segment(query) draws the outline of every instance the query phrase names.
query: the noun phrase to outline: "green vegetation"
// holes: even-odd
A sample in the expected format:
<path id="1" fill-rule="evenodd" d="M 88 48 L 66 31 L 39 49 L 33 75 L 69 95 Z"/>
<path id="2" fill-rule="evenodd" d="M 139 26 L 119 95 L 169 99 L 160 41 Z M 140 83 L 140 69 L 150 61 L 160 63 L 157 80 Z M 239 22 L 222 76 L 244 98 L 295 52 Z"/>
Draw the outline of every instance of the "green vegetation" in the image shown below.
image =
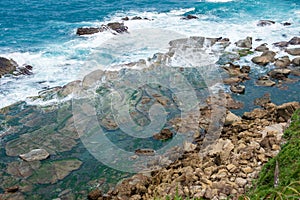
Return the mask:
<path id="1" fill-rule="evenodd" d="M 253 54 L 254 52 L 248 49 L 239 49 L 238 52 L 239 56 L 242 57 L 246 56 L 250 54 Z"/>
<path id="2" fill-rule="evenodd" d="M 282 146 L 282 149 L 278 155 L 267 163 L 260 174 L 258 180 L 254 183 L 254 187 L 248 193 L 248 197 L 242 197 L 239 199 L 299 199 L 300 197 L 300 110 L 297 110 L 292 117 L 292 121 L 290 126 L 285 132 L 284 136 L 288 143 Z M 274 187 L 274 174 L 276 166 L 276 161 L 278 162 L 279 172 L 279 182 L 277 187 Z"/>

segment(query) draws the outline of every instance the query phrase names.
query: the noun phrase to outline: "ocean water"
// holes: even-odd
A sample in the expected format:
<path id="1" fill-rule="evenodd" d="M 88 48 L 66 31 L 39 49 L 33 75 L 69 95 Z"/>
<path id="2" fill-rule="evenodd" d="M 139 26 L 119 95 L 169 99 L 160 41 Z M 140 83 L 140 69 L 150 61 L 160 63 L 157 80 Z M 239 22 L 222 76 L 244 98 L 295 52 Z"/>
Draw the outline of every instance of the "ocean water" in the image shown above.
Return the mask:
<path id="1" fill-rule="evenodd" d="M 89 36 L 80 37 L 75 34 L 78 27 L 87 26 L 99 26 L 108 22 L 121 21 L 121 18 L 127 16 L 131 17 L 136 16 L 146 17 L 152 20 L 145 20 L 125 21 L 125 25 L 129 27 L 130 34 L 143 31 L 136 41 L 133 39 L 120 45 L 140 44 L 134 50 L 118 48 L 117 57 L 116 52 L 109 50 L 104 53 L 102 61 L 99 61 L 102 67 L 106 69 L 113 64 L 123 62 L 131 62 L 143 58 L 152 57 L 152 53 L 167 51 L 167 43 L 156 45 L 150 48 L 143 42 L 155 39 L 157 44 L 161 37 L 166 37 L 163 41 L 168 40 L 168 30 L 174 33 L 169 39 L 186 36 L 227 37 L 231 39 L 232 43 L 247 36 L 264 39 L 262 42 L 254 42 L 254 46 L 265 42 L 270 44 L 277 41 L 288 40 L 294 36 L 299 36 L 300 18 L 300 0 L 192 0 L 188 1 L 170 0 L 163 1 L 159 0 L 152 1 L 140 0 L 135 1 L 121 0 L 84 1 L 80 0 L 51 0 L 47 1 L 27 0 L 0 0 L 0 56 L 14 59 L 20 65 L 29 64 L 33 66 L 33 75 L 14 77 L 8 76 L 0 79 L 0 107 L 4 107 L 21 100 L 25 100 L 27 97 L 37 95 L 39 91 L 50 87 L 61 86 L 71 81 L 79 79 L 91 69 L 87 69 L 85 64 L 95 50 L 100 49 L 104 43 L 108 43 L 118 36 L 107 33 L 102 33 Z M 267 27 L 259 27 L 255 24 L 261 19 L 268 19 L 276 21 L 274 25 Z M 183 16 L 188 14 L 196 15 L 200 19 L 194 20 L 181 20 Z M 158 35 L 154 39 L 152 30 L 166 30 L 166 36 Z M 281 22 L 291 22 L 291 26 L 283 26 Z"/>

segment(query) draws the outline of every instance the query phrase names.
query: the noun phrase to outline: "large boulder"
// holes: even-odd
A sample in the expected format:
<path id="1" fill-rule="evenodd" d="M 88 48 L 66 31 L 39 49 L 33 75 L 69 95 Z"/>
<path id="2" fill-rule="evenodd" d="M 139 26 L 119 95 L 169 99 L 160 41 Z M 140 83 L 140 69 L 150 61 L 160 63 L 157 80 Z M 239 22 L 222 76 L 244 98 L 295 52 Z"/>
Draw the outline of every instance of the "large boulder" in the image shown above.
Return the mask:
<path id="1" fill-rule="evenodd" d="M 275 82 L 271 80 L 270 81 L 270 77 L 265 75 L 266 76 L 259 77 L 257 81 L 256 82 L 257 85 L 260 86 L 265 86 L 270 87 L 276 85 L 276 82 Z"/>
<path id="2" fill-rule="evenodd" d="M 292 45 L 299 45 L 300 43 L 300 37 L 293 37 L 288 43 Z"/>
<path id="3" fill-rule="evenodd" d="M 100 32 L 100 28 L 92 27 L 88 27 L 84 28 L 86 27 L 80 27 L 82 28 L 78 28 L 76 32 L 77 35 L 89 35 L 94 34 Z"/>
<path id="4" fill-rule="evenodd" d="M 300 54 L 300 48 L 289 48 L 291 49 L 286 49 L 286 52 L 291 55 L 295 56 L 299 56 Z"/>
<path id="5" fill-rule="evenodd" d="M 6 74 L 7 74 L 11 73 L 15 71 L 18 65 L 14 60 L 5 58 L 4 57 L 0 57 L 0 77 Z"/>
<path id="6" fill-rule="evenodd" d="M 125 23 L 113 22 L 112 23 L 108 23 L 107 26 L 108 27 L 112 30 L 113 30 L 118 33 L 121 33 L 128 32 L 128 27 L 123 24 Z"/>
<path id="7" fill-rule="evenodd" d="M 29 162 L 34 161 L 44 160 L 44 159 L 48 158 L 50 154 L 44 149 L 34 149 L 29 152 L 25 154 L 20 154 L 19 157 L 24 160 Z"/>
<path id="8" fill-rule="evenodd" d="M 283 68 L 288 67 L 291 63 L 291 62 L 288 56 L 285 56 L 281 57 L 277 59 L 276 58 L 275 65 L 276 67 L 280 67 Z"/>
<path id="9" fill-rule="evenodd" d="M 276 42 L 272 44 L 276 47 L 284 48 L 282 47 L 286 47 L 290 44 L 288 42 L 284 41 L 279 41 L 281 42 Z"/>
<path id="10" fill-rule="evenodd" d="M 245 93 L 245 86 L 243 85 L 237 84 L 232 85 L 230 86 L 230 90 L 234 93 L 242 94 Z"/>
<path id="11" fill-rule="evenodd" d="M 257 56 L 252 58 L 251 61 L 256 64 L 264 66 L 271 62 L 274 62 L 275 61 L 275 57 L 276 53 L 272 51 L 267 51 L 263 52 L 261 56 Z"/>
<path id="12" fill-rule="evenodd" d="M 300 57 L 297 57 L 292 60 L 292 64 L 296 66 L 300 66 Z"/>
<path id="13" fill-rule="evenodd" d="M 248 49 L 252 48 L 252 37 L 246 37 L 246 39 L 238 40 L 240 41 L 235 42 L 236 46 L 242 48 L 250 48 Z"/>
<path id="14" fill-rule="evenodd" d="M 79 35 L 89 35 L 94 34 L 99 32 L 103 32 L 108 30 L 112 30 L 118 33 L 121 33 L 128 32 L 128 27 L 123 24 L 125 23 L 113 22 L 111 23 L 106 24 L 108 25 L 103 25 L 100 27 L 84 27 L 78 28 L 76 34 Z"/>
<path id="15" fill-rule="evenodd" d="M 269 50 L 269 48 L 268 48 L 266 43 L 265 43 L 263 44 L 262 44 L 254 49 L 256 50 L 254 51 L 257 51 L 264 52 Z"/>
<path id="16" fill-rule="evenodd" d="M 269 72 L 268 75 L 272 78 L 280 80 L 284 80 L 287 79 L 289 74 L 290 74 L 291 70 L 290 69 L 286 69 L 284 68 L 282 69 L 275 69 Z"/>

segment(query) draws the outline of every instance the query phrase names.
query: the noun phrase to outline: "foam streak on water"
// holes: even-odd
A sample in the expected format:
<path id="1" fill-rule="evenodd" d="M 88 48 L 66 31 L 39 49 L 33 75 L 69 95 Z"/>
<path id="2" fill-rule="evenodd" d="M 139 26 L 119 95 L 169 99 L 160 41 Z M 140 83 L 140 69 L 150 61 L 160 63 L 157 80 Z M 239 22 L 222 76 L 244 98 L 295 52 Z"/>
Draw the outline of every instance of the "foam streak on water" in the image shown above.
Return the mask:
<path id="1" fill-rule="evenodd" d="M 123 22 L 129 29 L 131 35 L 135 34 L 134 30 L 139 29 L 149 29 L 149 36 L 139 35 L 135 37 L 145 37 L 145 40 L 158 40 L 161 38 L 155 38 L 151 29 L 163 29 L 175 32 L 185 36 L 226 37 L 230 38 L 232 44 L 229 49 L 234 47 L 233 43 L 238 40 L 250 36 L 254 39 L 259 38 L 263 40 L 259 42 L 254 42 L 253 47 L 257 46 L 262 43 L 266 43 L 271 44 L 279 41 L 288 40 L 294 36 L 299 36 L 300 17 L 299 12 L 300 6 L 294 0 L 285 4 L 289 5 L 291 10 L 284 8 L 277 9 L 275 2 L 274 5 L 266 1 L 249 1 L 248 5 L 246 1 L 213 0 L 191 2 L 192 7 L 172 9 L 166 12 L 154 11 L 160 9 L 151 7 L 151 11 L 136 9 L 132 9 L 128 11 L 119 11 L 123 9 L 117 8 L 109 15 L 102 20 L 94 16 L 81 22 L 69 22 L 50 19 L 47 23 L 47 27 L 52 27 L 59 28 L 58 33 L 53 33 L 65 39 L 56 42 L 41 38 L 41 44 L 34 45 L 30 50 L 25 52 L 21 48 L 7 47 L 0 47 L 0 56 L 14 59 L 20 65 L 29 64 L 33 66 L 33 71 L 34 75 L 29 76 L 11 77 L 4 77 L 0 79 L 0 107 L 4 107 L 21 100 L 25 100 L 27 97 L 36 95 L 43 89 L 63 85 L 74 80 L 81 79 L 86 71 L 87 74 L 90 70 L 84 63 L 91 53 L 99 51 L 99 47 L 106 41 L 110 39 L 119 37 L 108 32 L 96 34 L 91 36 L 79 37 L 75 35 L 76 27 L 87 26 L 99 26 L 104 23 L 119 21 L 120 23 L 122 17 L 129 16 L 129 18 L 136 16 L 151 19 L 149 20 L 132 20 Z M 150 49 L 142 44 L 136 44 L 132 38 L 126 42 L 127 47 L 107 49 L 101 49 L 102 55 L 102 67 L 107 70 L 107 66 L 124 62 L 131 62 L 152 57 L 153 53 L 167 51 L 168 44 L 165 42 L 159 46 Z M 276 24 L 266 27 L 260 27 L 256 26 L 258 18 L 255 12 L 260 12 L 268 18 L 276 21 Z M 182 20 L 183 15 L 192 14 L 200 18 L 196 20 Z M 281 23 L 287 21 L 293 25 L 285 27 Z M 266 10 L 256 11 L 255 9 L 261 9 L 264 5 Z M 249 11 L 245 12 L 243 9 L 249 10 L 253 9 L 253 14 Z M 126 35 L 122 35 L 123 39 L 126 40 Z M 170 40 L 175 38 L 170 34 Z M 276 14 L 272 9 L 278 10 Z M 130 49 L 131 46 L 136 49 Z"/>

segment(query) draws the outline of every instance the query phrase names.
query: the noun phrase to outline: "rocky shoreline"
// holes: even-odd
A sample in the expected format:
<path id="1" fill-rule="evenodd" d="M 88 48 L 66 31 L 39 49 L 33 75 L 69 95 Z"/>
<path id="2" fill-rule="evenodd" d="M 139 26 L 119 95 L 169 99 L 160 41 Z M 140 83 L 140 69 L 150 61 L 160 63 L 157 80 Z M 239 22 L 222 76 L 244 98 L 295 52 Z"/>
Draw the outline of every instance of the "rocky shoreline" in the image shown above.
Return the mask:
<path id="1" fill-rule="evenodd" d="M 264 165 L 272 158 L 278 154 L 284 141 L 282 137 L 284 131 L 289 125 L 289 119 L 296 109 L 300 109 L 300 103 L 296 102 L 288 103 L 278 106 L 272 103 L 268 102 L 263 104 L 264 108 L 256 109 L 251 112 L 247 112 L 241 117 L 236 116 L 228 110 L 225 121 L 225 125 L 222 131 L 221 136 L 214 144 L 206 149 L 199 149 L 202 143 L 195 137 L 195 146 L 187 151 L 177 160 L 169 166 L 160 170 L 149 173 L 139 173 L 128 179 L 126 179 L 116 186 L 116 188 L 103 195 L 100 190 L 94 190 L 89 193 L 88 198 L 93 200 L 108 199 L 154 199 L 156 198 L 165 199 L 168 195 L 172 200 L 177 194 L 184 199 L 189 197 L 211 199 L 237 199 L 252 187 L 252 181 L 257 178 L 259 173 Z"/>
<path id="2" fill-rule="evenodd" d="M 74 172 L 84 167 L 84 161 L 78 152 L 83 153 L 81 147 L 76 149 L 80 144 L 80 136 L 74 125 L 74 118 L 80 121 L 88 117 L 86 111 L 89 107 L 80 106 L 80 114 L 72 112 L 72 102 L 67 98 L 75 92 L 80 99 L 91 90 L 96 89 L 96 94 L 104 98 L 115 88 L 122 89 L 129 84 L 128 79 L 133 76 L 143 79 L 143 73 L 151 73 L 156 70 L 164 71 L 171 61 L 178 58 L 178 52 L 193 50 L 194 54 L 203 53 L 203 49 L 209 49 L 210 53 L 220 56 L 216 66 L 220 71 L 222 81 L 234 95 L 244 95 L 248 89 L 245 85 L 255 77 L 255 87 L 261 88 L 274 87 L 278 89 L 286 89 L 291 85 L 299 82 L 300 70 L 300 50 L 291 46 L 300 45 L 300 37 L 294 37 L 287 41 L 275 42 L 272 46 L 264 43 L 257 47 L 253 47 L 253 38 L 249 37 L 234 42 L 234 48 L 228 51 L 228 47 L 233 45 L 228 38 L 189 37 L 171 41 L 168 53 L 157 53 L 151 58 L 121 65 L 121 71 L 110 71 L 96 70 L 85 76 L 83 80 L 74 81 L 62 87 L 57 87 L 42 91 L 35 97 L 31 97 L 32 101 L 47 101 L 57 99 L 63 102 L 39 107 L 20 102 L 0 110 L 0 137 L 4 147 L 0 150 L 5 157 L 5 162 L 0 165 L 1 172 L 0 186 L 3 190 L 0 199 L 23 199 L 41 184 L 66 184 L 62 182 Z M 244 102 L 237 102 L 228 94 L 220 92 L 218 96 L 212 95 L 199 105 L 199 118 L 181 118 L 174 116 L 168 117 L 168 127 L 159 132 L 153 133 L 153 139 L 158 142 L 174 138 L 174 131 L 182 130 L 188 132 L 195 128 L 204 132 L 193 132 L 193 141 L 184 143 L 180 158 L 173 160 L 168 158 L 161 163 L 162 169 L 137 174 L 125 180 L 107 192 L 102 192 L 100 188 L 93 190 L 88 195 L 86 191 L 73 191 L 70 185 L 57 196 L 61 199 L 84 198 L 95 199 L 145 199 L 164 198 L 168 195 L 172 198 L 176 194 L 185 197 L 216 199 L 236 198 L 248 190 L 264 164 L 277 155 L 284 141 L 282 138 L 283 132 L 288 126 L 290 117 L 295 110 L 300 108 L 299 102 L 292 102 L 279 105 L 271 103 L 270 96 L 266 95 L 256 100 L 254 104 L 262 107 L 245 113 L 240 117 L 234 114 L 232 109 L 240 109 Z M 174 104 L 180 104 L 180 101 L 169 94 L 164 87 L 148 86 L 138 90 L 137 94 L 126 93 L 123 100 L 132 104 L 135 110 L 129 114 L 142 125 L 148 124 L 147 111 L 156 102 L 163 106 L 168 112 L 176 111 Z M 192 82 L 196 94 L 200 93 L 203 86 L 210 87 L 221 80 L 201 80 L 201 68 L 195 70 L 178 66 L 175 71 L 182 74 Z M 109 31 L 113 34 L 131 33 L 125 23 L 114 22 L 100 27 L 77 28 L 77 35 L 87 35 Z M 32 66 L 19 67 L 17 63 L 6 58 L 0 58 L 0 75 L 31 75 Z M 225 125 L 218 130 L 220 137 L 210 145 L 203 149 L 204 136 L 209 137 L 209 123 L 213 113 L 225 108 L 220 114 L 220 119 Z M 109 105 L 104 102 L 98 110 L 100 114 L 97 119 L 101 127 L 113 132 L 118 131 L 119 127 L 108 110 Z M 136 156 L 153 156 L 156 152 L 152 149 L 134 149 Z M 267 73 L 257 76 L 254 72 L 254 66 L 264 69 Z M 98 188 L 98 176 L 89 181 L 91 188 Z M 271 21 L 260 21 L 257 26 L 269 26 L 275 23 Z M 239 61 L 245 57 L 252 62 L 247 65 Z M 187 15 L 184 20 L 196 19 L 195 15 Z M 79 126 L 82 131 L 95 127 Z M 150 20 L 137 17 L 131 20 Z M 280 48 L 276 52 L 270 49 Z M 72 153 L 75 148 L 78 153 Z M 125 17 L 123 21 L 130 20 Z M 95 180 L 97 184 L 91 184 Z"/>

